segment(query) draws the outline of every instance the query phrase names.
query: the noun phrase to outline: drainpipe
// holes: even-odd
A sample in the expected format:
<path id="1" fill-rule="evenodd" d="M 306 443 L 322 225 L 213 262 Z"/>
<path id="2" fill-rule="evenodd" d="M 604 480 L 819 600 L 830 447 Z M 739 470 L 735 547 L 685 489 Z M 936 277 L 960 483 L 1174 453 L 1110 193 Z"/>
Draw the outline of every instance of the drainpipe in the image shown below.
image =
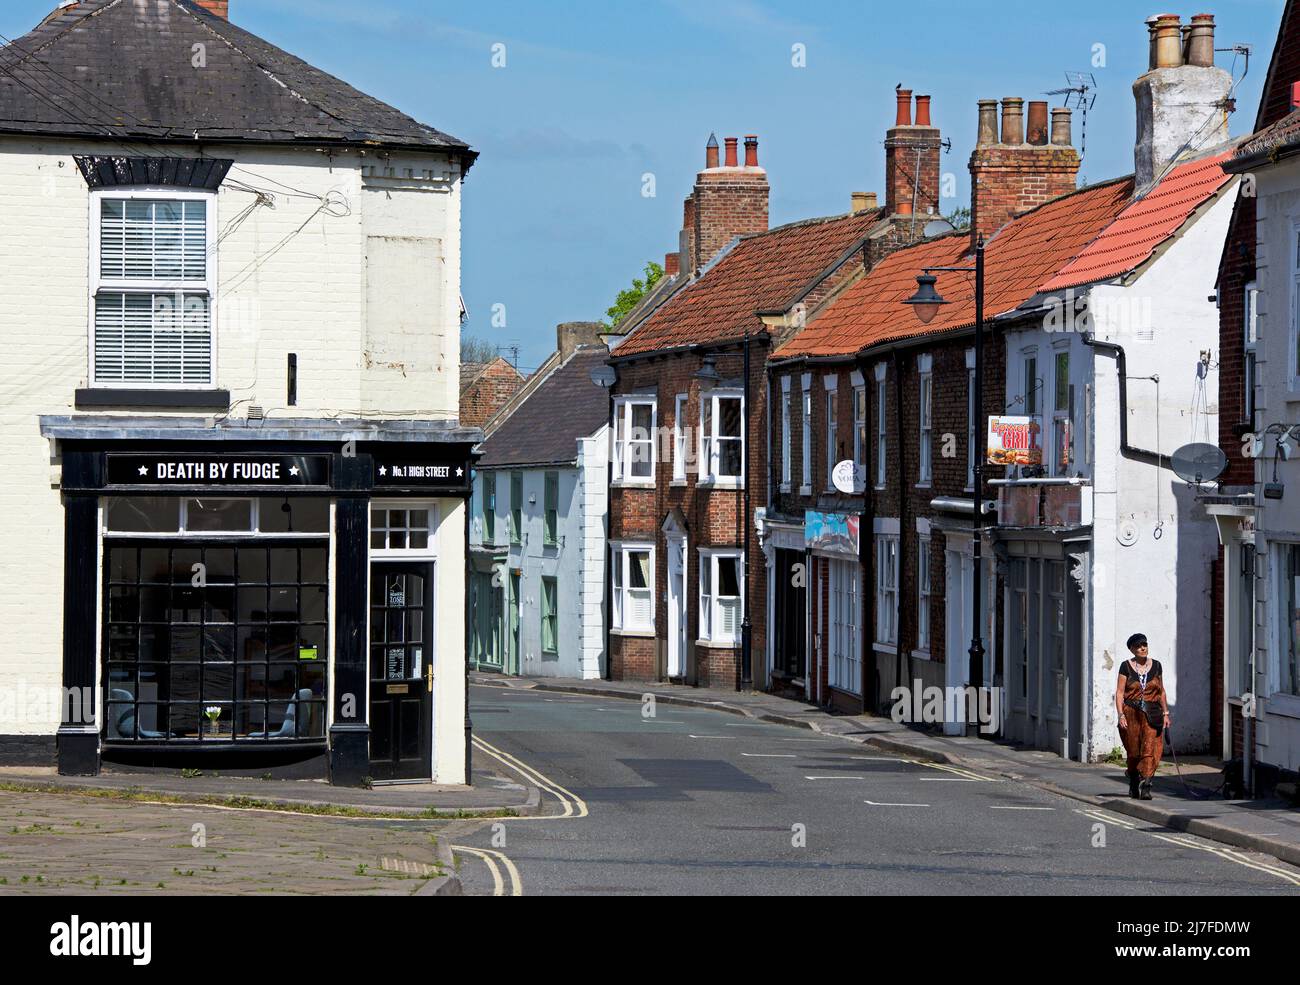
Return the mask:
<path id="1" fill-rule="evenodd" d="M 899 527 L 896 587 L 896 675 L 895 686 L 903 686 L 903 602 L 902 579 L 904 548 L 904 539 L 906 527 L 905 513 L 906 505 L 904 450 L 902 366 L 899 352 L 896 348 L 892 354 L 895 373 L 896 437 L 898 451 L 898 467 L 896 473 L 898 489 L 898 515 Z"/>
<path id="2" fill-rule="evenodd" d="M 1133 447 L 1128 442 L 1127 413 L 1127 371 L 1125 350 L 1118 344 L 1096 340 L 1090 335 L 1085 334 L 1082 339 L 1083 345 L 1115 355 L 1118 377 L 1120 451 L 1123 457 L 1172 470 L 1170 457 L 1159 452 Z"/>

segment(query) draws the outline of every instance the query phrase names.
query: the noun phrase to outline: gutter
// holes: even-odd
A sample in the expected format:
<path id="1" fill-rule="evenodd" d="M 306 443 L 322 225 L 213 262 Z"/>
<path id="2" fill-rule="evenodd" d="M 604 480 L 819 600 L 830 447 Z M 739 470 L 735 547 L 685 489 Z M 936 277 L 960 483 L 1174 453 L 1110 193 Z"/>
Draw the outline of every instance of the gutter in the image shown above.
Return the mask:
<path id="1" fill-rule="evenodd" d="M 1096 340 L 1090 335 L 1085 334 L 1081 340 L 1084 345 L 1115 356 L 1118 378 L 1120 450 L 1123 457 L 1164 468 L 1172 471 L 1171 458 L 1159 452 L 1135 447 L 1128 443 L 1127 410 L 1127 371 L 1125 350 L 1118 344 Z"/>

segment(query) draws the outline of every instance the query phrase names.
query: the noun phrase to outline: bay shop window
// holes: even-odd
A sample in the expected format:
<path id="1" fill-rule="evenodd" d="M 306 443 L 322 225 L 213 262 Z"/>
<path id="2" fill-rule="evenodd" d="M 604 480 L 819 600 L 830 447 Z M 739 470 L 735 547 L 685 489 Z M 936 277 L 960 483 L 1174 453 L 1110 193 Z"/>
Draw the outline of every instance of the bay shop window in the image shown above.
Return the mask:
<path id="1" fill-rule="evenodd" d="M 324 741 L 329 635 L 329 500 L 310 497 L 203 498 L 204 497 L 106 497 L 102 502 L 104 585 L 104 739 L 111 743 L 264 742 L 271 740 Z"/>
<path id="2" fill-rule="evenodd" d="M 96 387 L 132 386 L 158 389 L 208 387 L 215 384 L 213 316 L 216 266 L 209 246 L 215 242 L 215 196 L 202 193 L 160 192 L 122 193 L 93 193 L 91 201 L 91 382 Z"/>

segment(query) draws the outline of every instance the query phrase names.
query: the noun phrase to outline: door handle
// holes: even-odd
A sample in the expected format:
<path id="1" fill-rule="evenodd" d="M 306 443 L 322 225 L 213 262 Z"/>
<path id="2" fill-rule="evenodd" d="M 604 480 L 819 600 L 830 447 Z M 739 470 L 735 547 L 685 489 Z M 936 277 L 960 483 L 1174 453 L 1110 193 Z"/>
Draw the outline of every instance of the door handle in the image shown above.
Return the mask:
<path id="1" fill-rule="evenodd" d="M 430 662 L 426 669 L 426 675 L 427 687 L 430 692 L 432 691 L 433 681 L 433 668 Z"/>

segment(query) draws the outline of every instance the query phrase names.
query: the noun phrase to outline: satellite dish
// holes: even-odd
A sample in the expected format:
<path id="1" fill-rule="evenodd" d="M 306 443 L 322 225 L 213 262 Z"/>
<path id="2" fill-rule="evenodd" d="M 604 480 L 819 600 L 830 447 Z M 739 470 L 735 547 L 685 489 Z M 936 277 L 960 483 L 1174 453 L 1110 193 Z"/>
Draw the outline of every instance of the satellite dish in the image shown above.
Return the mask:
<path id="1" fill-rule="evenodd" d="M 929 220 L 923 228 L 923 233 L 924 237 L 929 238 L 944 235 L 955 231 L 955 227 L 945 219 L 941 218 Z"/>
<path id="2" fill-rule="evenodd" d="M 617 377 L 616 370 L 611 366 L 606 364 L 598 366 L 591 371 L 590 376 L 591 381 L 601 387 L 606 389 L 612 387 L 616 381 Z"/>
<path id="3" fill-rule="evenodd" d="M 1228 464 L 1226 456 L 1219 447 L 1206 443 L 1191 443 L 1176 450 L 1171 456 L 1171 464 L 1174 472 L 1181 478 L 1190 483 L 1198 485 L 1216 480 L 1225 470 Z"/>

